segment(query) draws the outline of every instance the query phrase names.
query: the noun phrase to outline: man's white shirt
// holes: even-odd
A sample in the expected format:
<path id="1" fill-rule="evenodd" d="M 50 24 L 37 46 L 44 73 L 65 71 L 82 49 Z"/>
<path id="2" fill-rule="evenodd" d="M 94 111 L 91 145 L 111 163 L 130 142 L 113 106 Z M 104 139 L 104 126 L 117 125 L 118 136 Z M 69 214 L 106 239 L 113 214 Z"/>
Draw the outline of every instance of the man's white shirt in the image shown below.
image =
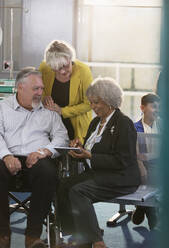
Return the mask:
<path id="1" fill-rule="evenodd" d="M 16 95 L 14 95 L 4 99 L 0 103 L 0 159 L 9 154 L 27 155 L 32 152 L 34 152 L 41 148 L 46 148 L 51 151 L 54 157 L 59 156 L 59 153 L 53 148 L 60 146 L 68 146 L 69 142 L 67 131 L 62 121 L 60 116 L 56 112 L 48 110 L 44 107 L 42 103 L 36 108 L 30 111 L 20 106 L 17 100 Z"/>

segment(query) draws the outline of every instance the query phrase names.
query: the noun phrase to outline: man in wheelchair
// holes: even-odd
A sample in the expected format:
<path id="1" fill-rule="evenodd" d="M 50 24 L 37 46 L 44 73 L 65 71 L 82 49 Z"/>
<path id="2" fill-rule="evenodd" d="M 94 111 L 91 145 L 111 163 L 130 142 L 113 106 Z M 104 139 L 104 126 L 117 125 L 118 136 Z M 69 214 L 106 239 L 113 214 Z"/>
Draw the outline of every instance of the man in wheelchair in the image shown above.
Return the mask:
<path id="1" fill-rule="evenodd" d="M 24 174 L 32 193 L 30 201 L 30 210 L 28 214 L 27 223 L 25 243 L 25 248 L 41 248 L 46 247 L 45 243 L 40 238 L 42 230 L 43 221 L 49 210 L 53 195 L 56 188 L 57 172 L 55 157 L 59 156 L 59 153 L 53 147 L 60 146 L 67 146 L 68 142 L 67 132 L 62 122 L 60 117 L 56 112 L 50 111 L 44 108 L 41 102 L 42 93 L 44 88 L 42 80 L 41 73 L 34 68 L 30 67 L 27 67 L 17 74 L 16 81 L 17 94 L 16 94 L 5 99 L 0 103 L 0 142 L 1 146 L 0 151 L 0 197 L 1 201 L 0 208 L 0 248 L 10 248 L 10 236 L 11 234 L 9 220 L 9 213 L 8 190 L 12 180 L 20 174 Z"/>

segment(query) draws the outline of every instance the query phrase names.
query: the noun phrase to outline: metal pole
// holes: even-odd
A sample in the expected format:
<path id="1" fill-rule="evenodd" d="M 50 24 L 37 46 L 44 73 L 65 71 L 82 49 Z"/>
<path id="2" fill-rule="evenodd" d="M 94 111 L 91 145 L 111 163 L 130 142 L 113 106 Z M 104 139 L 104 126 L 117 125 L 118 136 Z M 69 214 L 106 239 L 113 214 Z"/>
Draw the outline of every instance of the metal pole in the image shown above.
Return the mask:
<path id="1" fill-rule="evenodd" d="M 11 19 L 11 29 L 10 42 L 11 40 L 10 45 L 11 45 L 10 48 L 10 79 L 13 79 L 13 8 L 10 9 Z"/>

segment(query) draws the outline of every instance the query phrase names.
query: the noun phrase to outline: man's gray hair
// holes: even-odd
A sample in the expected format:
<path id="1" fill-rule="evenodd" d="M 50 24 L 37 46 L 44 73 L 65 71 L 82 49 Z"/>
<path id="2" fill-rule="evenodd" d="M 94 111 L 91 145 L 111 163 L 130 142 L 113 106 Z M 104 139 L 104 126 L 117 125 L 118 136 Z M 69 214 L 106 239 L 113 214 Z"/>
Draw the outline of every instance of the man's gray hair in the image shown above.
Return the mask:
<path id="1" fill-rule="evenodd" d="M 112 106 L 115 108 L 119 108 L 122 102 L 123 94 L 123 92 L 120 86 L 116 83 L 114 79 L 109 77 L 102 77 L 104 78 L 99 77 L 97 78 L 96 78 L 88 88 L 86 92 L 86 94 L 88 98 L 93 97 L 97 97 L 102 99 L 107 105 Z"/>
<path id="2" fill-rule="evenodd" d="M 26 67 L 24 68 L 17 74 L 15 82 L 15 87 L 17 87 L 19 83 L 23 83 L 25 82 L 24 79 L 31 75 L 35 75 L 42 76 L 40 71 L 38 70 L 34 67 Z"/>
<path id="3" fill-rule="evenodd" d="M 47 47 L 44 54 L 44 59 L 48 65 L 53 69 L 51 70 L 58 70 L 62 67 L 68 64 L 68 60 L 73 61 L 74 61 L 76 56 L 74 48 L 69 44 L 64 41 L 55 40 L 51 42 Z"/>

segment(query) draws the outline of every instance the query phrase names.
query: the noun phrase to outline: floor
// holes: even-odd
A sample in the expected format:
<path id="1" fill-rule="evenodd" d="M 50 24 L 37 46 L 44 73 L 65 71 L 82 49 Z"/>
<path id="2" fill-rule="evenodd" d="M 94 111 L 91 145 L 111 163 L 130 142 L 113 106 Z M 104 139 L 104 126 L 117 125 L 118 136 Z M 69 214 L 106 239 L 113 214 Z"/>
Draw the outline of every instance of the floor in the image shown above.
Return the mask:
<path id="1" fill-rule="evenodd" d="M 114 227 L 107 227 L 106 222 L 113 214 L 117 213 L 119 207 L 118 204 L 106 203 L 96 203 L 95 207 L 99 222 L 100 227 L 104 229 L 104 239 L 107 247 L 110 248 L 151 248 L 158 247 L 157 242 L 158 240 L 159 230 L 149 231 L 147 221 L 146 219 L 141 225 L 137 226 L 132 223 L 129 217 L 123 217 L 122 221 L 121 221 Z M 22 213 L 13 213 L 11 216 L 11 228 L 12 232 L 11 243 L 11 248 L 24 248 L 24 232 L 26 225 L 26 216 Z M 45 227 L 42 235 L 42 239 L 46 237 Z M 127 209 L 133 209 L 133 206 L 128 206 Z"/>

